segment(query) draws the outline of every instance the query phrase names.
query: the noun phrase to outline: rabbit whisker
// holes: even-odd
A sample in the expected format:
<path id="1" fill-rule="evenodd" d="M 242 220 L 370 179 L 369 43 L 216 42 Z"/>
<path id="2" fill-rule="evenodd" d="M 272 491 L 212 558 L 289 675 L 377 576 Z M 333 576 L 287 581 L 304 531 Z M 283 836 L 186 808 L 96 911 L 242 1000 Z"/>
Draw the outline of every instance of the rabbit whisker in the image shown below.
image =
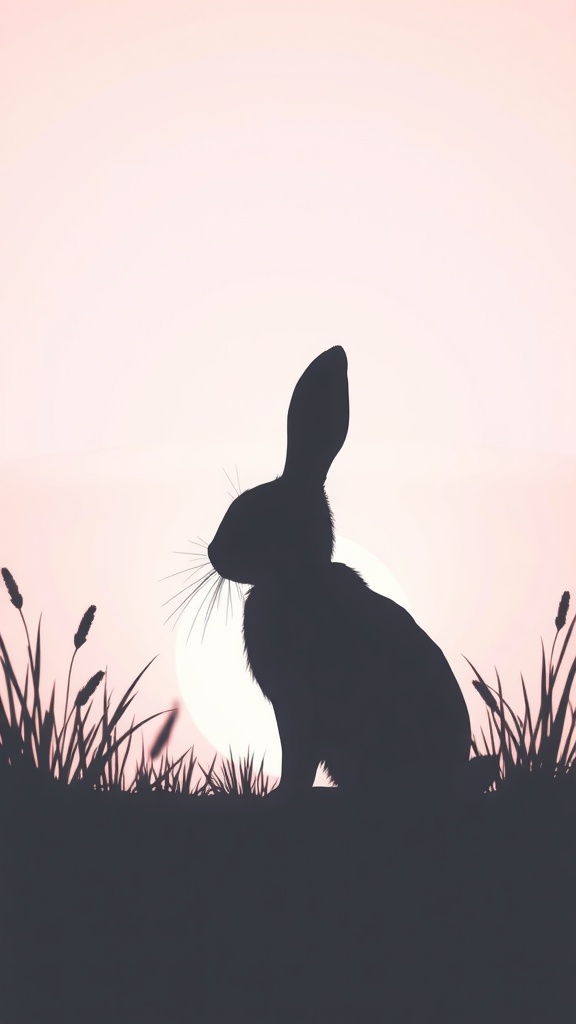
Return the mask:
<path id="1" fill-rule="evenodd" d="M 206 628 L 215 606 L 218 606 L 222 587 L 224 583 L 224 578 L 220 577 L 217 583 L 212 597 L 209 603 L 205 619 L 205 622 L 202 637 L 204 639 Z"/>
<path id="2" fill-rule="evenodd" d="M 199 582 L 195 584 L 190 595 L 181 602 L 170 614 L 164 624 L 166 625 L 169 620 L 178 610 L 180 608 L 191 601 L 213 575 L 217 575 L 215 570 L 213 570 L 206 574 Z M 162 607 L 170 602 L 168 600 L 162 604 Z M 179 593 L 185 592 L 183 590 Z M 175 597 L 179 596 L 178 593 Z M 184 588 L 185 590 L 190 588 Z M 173 598 L 169 600 L 175 599 Z"/>
<path id="3" fill-rule="evenodd" d="M 186 573 L 195 572 L 200 569 L 201 569 L 210 564 L 208 561 L 207 561 L 197 566 L 192 568 L 188 567 L 184 569 L 176 571 L 161 578 L 160 578 L 159 582 L 166 580 L 178 575 Z"/>
<path id="4" fill-rule="evenodd" d="M 199 607 L 193 620 L 188 634 L 187 641 L 189 640 L 192 630 L 200 612 L 204 604 L 211 594 L 214 589 L 214 587 L 218 585 L 218 580 L 222 578 L 214 570 L 214 574 L 218 577 L 210 586 Z"/>
<path id="5" fill-rule="evenodd" d="M 221 467 L 232 487 L 236 490 L 236 487 L 230 476 L 226 470 L 222 467 Z"/>
<path id="6" fill-rule="evenodd" d="M 183 555 L 187 556 L 188 561 L 191 563 L 195 562 L 200 565 L 205 564 L 210 564 L 206 554 L 206 552 L 200 553 L 193 553 L 182 551 L 174 551 L 173 554 Z"/>
<path id="7" fill-rule="evenodd" d="M 214 569 L 197 585 L 189 596 L 183 600 L 179 606 L 171 614 L 173 615 L 180 608 L 179 613 L 172 628 L 173 630 L 176 625 L 194 598 L 206 584 L 212 575 L 218 575 Z M 201 604 L 199 610 L 200 610 L 204 602 L 213 588 L 214 584 L 209 587 L 207 594 Z"/>
<path id="8" fill-rule="evenodd" d="M 207 619 L 210 617 L 214 609 L 214 607 L 219 608 L 220 604 L 220 601 L 225 585 L 230 583 L 223 577 L 221 577 L 216 590 L 215 599 L 215 605 L 213 600 L 211 607 L 209 609 Z"/>
<path id="9" fill-rule="evenodd" d="M 206 551 L 204 550 L 201 552 L 193 552 L 187 551 L 175 550 L 171 553 L 175 554 L 187 556 L 189 558 L 193 558 L 197 559 L 206 557 Z"/>
<path id="10" fill-rule="evenodd" d="M 203 541 L 200 542 L 191 540 L 189 537 L 187 541 L 192 547 L 199 548 L 201 552 L 177 552 L 175 553 L 186 554 L 190 556 L 198 557 L 200 553 L 205 556 L 207 552 L 208 544 Z"/>
<path id="11" fill-rule="evenodd" d="M 175 599 L 192 587 L 201 587 L 204 582 L 216 571 L 212 569 L 204 575 L 201 580 L 196 580 L 192 583 L 188 584 L 175 594 L 169 598 L 161 605 L 162 607 Z M 193 570 L 190 574 L 190 570 L 188 570 L 190 575 L 194 575 L 197 570 Z"/>
<path id="12" fill-rule="evenodd" d="M 240 485 L 238 479 L 238 488 L 226 470 L 222 467 L 221 467 L 226 476 L 236 493 L 236 496 L 239 496 L 241 492 Z M 231 494 L 232 499 L 234 500 L 234 498 Z M 237 473 L 237 466 L 235 466 Z"/>
<path id="13" fill-rule="evenodd" d="M 192 600 L 194 595 L 190 595 L 183 603 L 183 606 L 179 612 L 172 627 L 172 632 L 190 604 Z"/>

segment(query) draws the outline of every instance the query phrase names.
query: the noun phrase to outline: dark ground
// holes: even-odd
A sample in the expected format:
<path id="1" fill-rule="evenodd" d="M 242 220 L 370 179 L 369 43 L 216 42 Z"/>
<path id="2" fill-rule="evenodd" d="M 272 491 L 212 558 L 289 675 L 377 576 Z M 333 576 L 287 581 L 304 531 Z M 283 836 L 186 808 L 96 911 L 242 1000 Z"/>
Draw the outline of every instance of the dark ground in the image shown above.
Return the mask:
<path id="1" fill-rule="evenodd" d="M 133 1022 L 289 1024 L 426 1024 L 575 1023 L 576 1003 L 573 969 L 576 962 L 576 794 L 556 786 L 544 796 L 487 797 L 458 806 L 412 805 L 400 809 L 384 795 L 374 805 L 358 806 L 334 790 L 313 790 L 305 800 L 283 805 L 256 798 L 148 796 L 61 793 L 39 796 L 3 792 L 0 796 L 0 1020 L 5 1024 L 129 1024 Z"/>

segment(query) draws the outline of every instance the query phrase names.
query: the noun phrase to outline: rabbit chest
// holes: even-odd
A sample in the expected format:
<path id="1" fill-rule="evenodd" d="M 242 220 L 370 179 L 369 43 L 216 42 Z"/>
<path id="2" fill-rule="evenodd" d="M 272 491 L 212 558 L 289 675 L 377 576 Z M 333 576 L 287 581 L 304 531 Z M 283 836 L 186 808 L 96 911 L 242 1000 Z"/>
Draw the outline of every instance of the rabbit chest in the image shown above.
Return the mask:
<path id="1" fill-rule="evenodd" d="M 304 587 L 295 595 L 285 591 L 254 587 L 246 599 L 244 611 L 244 645 L 251 671 L 264 693 L 273 702 L 299 693 L 304 697 L 322 701 L 339 689 L 338 680 L 346 674 L 347 646 L 337 603 L 327 593 Z"/>

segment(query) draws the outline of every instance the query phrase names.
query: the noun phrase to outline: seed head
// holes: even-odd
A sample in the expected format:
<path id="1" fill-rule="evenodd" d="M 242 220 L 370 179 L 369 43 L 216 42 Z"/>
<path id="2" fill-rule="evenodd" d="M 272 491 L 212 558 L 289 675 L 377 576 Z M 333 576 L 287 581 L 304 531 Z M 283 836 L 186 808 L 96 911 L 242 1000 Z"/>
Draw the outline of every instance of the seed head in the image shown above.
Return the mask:
<path id="1" fill-rule="evenodd" d="M 170 713 L 161 729 L 160 730 L 150 751 L 150 758 L 155 759 L 166 745 L 168 741 L 178 714 L 178 707 Z"/>
<path id="2" fill-rule="evenodd" d="M 556 629 L 560 630 L 565 626 L 570 599 L 570 593 L 566 590 L 562 596 L 559 604 L 558 613 L 555 622 Z"/>
<path id="3" fill-rule="evenodd" d="M 86 642 L 87 636 L 92 624 L 96 610 L 96 606 L 91 605 L 84 614 L 81 621 L 77 632 L 74 637 L 74 644 L 76 649 L 78 649 Z"/>
<path id="4" fill-rule="evenodd" d="M 496 713 L 499 713 L 499 707 L 493 694 L 485 682 L 481 680 L 473 680 L 473 684 L 475 688 L 491 710 Z"/>
<path id="5" fill-rule="evenodd" d="M 78 692 L 75 702 L 75 706 L 78 708 L 85 705 L 93 694 L 104 677 L 105 673 L 101 670 L 98 670 L 88 681 L 82 689 Z"/>
<path id="6" fill-rule="evenodd" d="M 23 604 L 23 599 L 19 591 L 16 583 L 10 571 L 6 568 L 2 568 L 1 572 L 10 597 L 11 602 L 17 609 L 21 609 Z"/>

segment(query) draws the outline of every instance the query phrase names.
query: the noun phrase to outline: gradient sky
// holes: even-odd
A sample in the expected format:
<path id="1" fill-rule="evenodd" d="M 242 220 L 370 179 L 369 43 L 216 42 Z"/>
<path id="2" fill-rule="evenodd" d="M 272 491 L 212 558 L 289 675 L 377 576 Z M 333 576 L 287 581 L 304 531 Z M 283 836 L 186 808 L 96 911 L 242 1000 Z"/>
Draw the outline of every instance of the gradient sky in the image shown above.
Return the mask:
<path id="1" fill-rule="evenodd" d="M 492 665 L 498 654 L 518 663 L 522 615 L 529 615 L 531 642 L 576 572 L 575 546 L 569 523 L 574 503 L 576 441 L 574 280 L 576 245 L 576 12 L 573 4 L 550 2 L 262 2 L 3 2 L 0 31 L 1 142 L 0 473 L 10 496 L 2 511 L 2 558 L 46 612 L 56 586 L 64 606 L 75 597 L 72 628 L 98 588 L 100 607 L 114 606 L 120 571 L 135 674 L 149 658 L 126 584 L 138 578 L 122 540 L 142 512 L 130 496 L 164 480 L 165 494 L 146 515 L 155 516 L 159 549 L 181 509 L 193 463 L 167 454 L 186 444 L 200 462 L 208 451 L 219 460 L 205 485 L 215 489 L 205 503 L 196 486 L 192 536 L 209 528 L 225 492 L 220 465 L 248 464 L 261 441 L 279 454 L 254 466 L 281 471 L 287 401 L 297 377 L 318 351 L 340 342 L 348 351 L 353 405 L 349 442 L 333 480 L 342 533 L 377 552 L 405 586 L 420 622 L 452 650 L 472 641 Z M 87 553 L 86 518 L 70 519 L 79 485 L 97 504 L 88 544 L 100 550 L 100 562 Z M 152 580 L 152 555 L 142 547 L 133 553 Z M 106 533 L 113 485 L 118 531 Z M 457 605 L 475 624 L 472 634 L 459 625 Z M 123 461 L 97 455 L 110 448 L 127 450 Z M 105 539 L 107 584 L 100 578 Z M 469 446 L 485 452 L 476 463 Z"/>

